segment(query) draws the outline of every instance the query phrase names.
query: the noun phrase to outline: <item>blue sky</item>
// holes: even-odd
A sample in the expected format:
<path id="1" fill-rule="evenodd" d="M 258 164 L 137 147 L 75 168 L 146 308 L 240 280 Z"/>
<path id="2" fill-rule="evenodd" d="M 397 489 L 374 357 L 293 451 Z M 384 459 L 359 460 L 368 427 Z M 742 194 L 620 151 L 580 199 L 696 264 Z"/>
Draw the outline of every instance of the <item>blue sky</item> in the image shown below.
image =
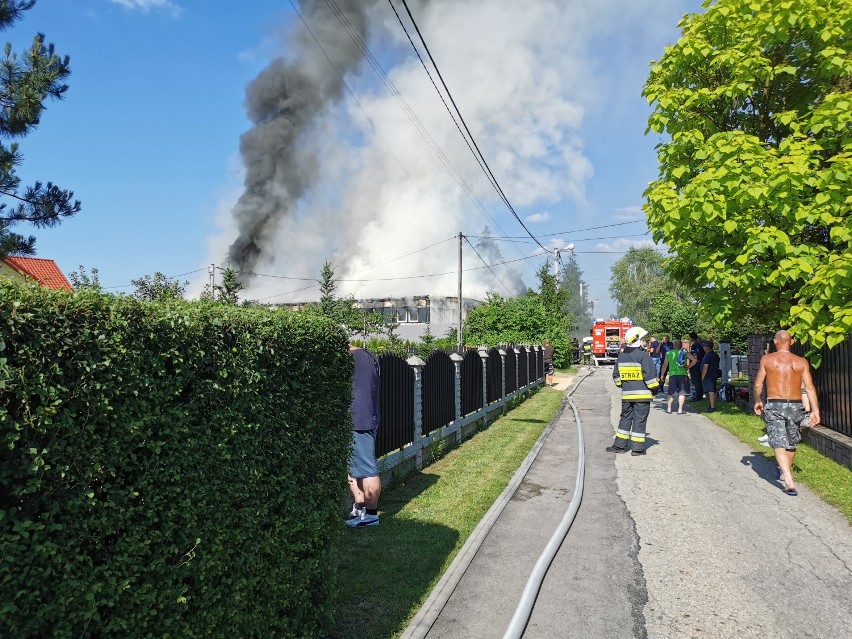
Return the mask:
<path id="1" fill-rule="evenodd" d="M 171 276 L 205 269 L 186 276 L 195 291 L 207 279 L 206 265 L 225 263 L 227 248 L 236 237 L 231 210 L 243 190 L 239 137 L 251 127 L 244 106 L 247 85 L 275 57 L 324 65 L 289 2 L 260 0 L 237 4 L 220 0 L 41 0 L 4 36 L 19 50 L 40 30 L 61 54 L 70 54 L 72 74 L 66 100 L 49 103 L 39 128 L 20 143 L 24 161 L 19 172 L 25 182 L 50 180 L 75 192 L 83 211 L 54 229 L 36 231 L 38 256 L 55 259 L 66 274 L 81 265 L 98 268 L 103 286 L 120 287 L 133 278 L 159 271 Z M 642 189 L 656 174 L 654 138 L 643 135 L 649 109 L 640 93 L 650 62 L 677 38 L 676 21 L 699 3 L 669 0 L 579 2 L 574 0 L 533 2 L 432 0 L 429 4 L 409 3 L 447 82 L 507 196 L 535 235 L 547 236 L 547 247 L 573 243 L 599 315 L 615 312 L 608 294 L 609 268 L 628 246 L 648 241 L 643 223 L 580 232 L 562 233 L 641 218 Z M 400 92 L 492 216 L 488 220 L 439 162 L 369 66 L 346 78 L 350 93 L 311 123 L 300 144 L 301 167 L 314 167 L 308 190 L 268 240 L 254 272 L 285 277 L 316 277 L 323 259 L 333 260 L 342 276 L 376 281 L 344 283 L 344 291 L 374 296 L 453 292 L 455 278 L 392 281 L 388 278 L 454 270 L 456 249 L 453 241 L 398 261 L 388 261 L 461 233 L 477 235 L 494 221 L 511 237 L 524 234 L 486 182 L 443 108 L 386 2 L 376 2 L 370 7 L 371 34 L 368 44 Z M 300 284 L 264 276 L 253 281 L 248 297 L 281 300 L 311 297 L 312 291 L 283 295 Z M 469 274 L 471 295 L 503 288 L 486 270 Z M 536 245 L 500 243 L 506 260 L 533 254 Z M 516 275 L 530 286 L 540 258 L 519 262 Z M 332 21 L 312 24 L 320 36 L 341 37 Z M 481 265 L 473 252 L 465 252 L 466 266 Z"/>

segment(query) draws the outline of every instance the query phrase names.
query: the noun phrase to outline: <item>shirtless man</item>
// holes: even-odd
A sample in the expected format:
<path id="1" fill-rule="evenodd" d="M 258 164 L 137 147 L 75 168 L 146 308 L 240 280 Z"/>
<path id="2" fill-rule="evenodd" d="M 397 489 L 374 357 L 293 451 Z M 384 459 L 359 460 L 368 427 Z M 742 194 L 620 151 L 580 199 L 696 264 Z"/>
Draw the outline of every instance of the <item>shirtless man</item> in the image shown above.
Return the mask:
<path id="1" fill-rule="evenodd" d="M 810 404 L 810 426 L 818 426 L 821 420 L 816 390 L 813 383 L 808 360 L 790 353 L 793 340 L 787 331 L 779 330 L 773 338 L 777 351 L 762 356 L 754 387 L 755 397 L 754 412 L 758 415 L 763 415 L 766 423 L 769 444 L 773 448 L 780 471 L 780 478 L 784 481 L 786 494 L 797 495 L 791 470 L 798 443 L 801 439 L 800 428 L 807 417 L 802 401 L 801 388 L 804 388 Z M 766 408 L 761 398 L 766 381 L 767 403 Z"/>

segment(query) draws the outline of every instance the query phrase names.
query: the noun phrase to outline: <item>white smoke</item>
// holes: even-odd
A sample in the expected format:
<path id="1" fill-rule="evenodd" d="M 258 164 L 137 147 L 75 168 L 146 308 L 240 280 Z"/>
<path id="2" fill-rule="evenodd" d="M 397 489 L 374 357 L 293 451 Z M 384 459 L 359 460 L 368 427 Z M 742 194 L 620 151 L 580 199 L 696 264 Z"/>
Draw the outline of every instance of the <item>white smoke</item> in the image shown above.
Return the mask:
<path id="1" fill-rule="evenodd" d="M 380 58 L 393 83 L 489 213 L 486 217 L 435 155 L 401 107 L 368 66 L 345 76 L 358 101 L 343 91 L 338 108 L 329 107 L 297 134 L 290 171 L 310 174 L 310 185 L 287 210 L 275 210 L 277 216 L 251 269 L 254 273 L 295 277 L 318 277 L 324 259 L 331 261 L 342 281 L 337 290 L 361 298 L 456 294 L 457 245 L 455 239 L 396 261 L 389 260 L 487 225 L 495 235 L 523 235 L 472 157 L 422 69 L 388 4 L 379 1 L 367 10 L 371 50 Z M 655 10 L 618 1 L 544 0 L 526 4 L 514 0 L 434 0 L 409 4 L 459 108 L 507 196 L 522 216 L 566 202 L 569 208 L 584 207 L 585 185 L 594 171 L 583 150 L 582 126 L 585 112 L 601 106 L 602 92 L 593 60 L 600 41 L 654 27 Z M 266 277 L 249 278 L 245 298 L 281 302 L 317 298 L 317 289 L 283 295 L 303 285 Z M 331 13 L 315 10 L 308 22 L 324 46 L 336 52 L 353 45 Z M 464 275 L 464 297 L 484 298 L 486 291 L 506 292 L 487 268 Z M 305 73 L 329 74 L 315 65 L 328 64 L 320 54 L 312 56 Z M 464 254 L 465 268 L 483 265 L 467 247 Z M 387 279 L 445 272 L 449 275 L 418 279 Z M 523 291 L 520 265 L 512 284 Z M 504 259 L 518 259 L 519 253 L 503 249 Z M 263 187 L 272 194 L 279 191 L 278 181 Z M 521 245 L 520 252 L 530 255 L 536 245 Z M 300 46 L 317 46 L 300 34 Z M 305 27 L 297 22 L 290 31 L 298 35 Z M 233 245 L 233 235 L 215 246 Z M 551 240 L 549 248 L 559 248 L 562 240 Z M 224 263 L 221 252 L 210 261 Z"/>

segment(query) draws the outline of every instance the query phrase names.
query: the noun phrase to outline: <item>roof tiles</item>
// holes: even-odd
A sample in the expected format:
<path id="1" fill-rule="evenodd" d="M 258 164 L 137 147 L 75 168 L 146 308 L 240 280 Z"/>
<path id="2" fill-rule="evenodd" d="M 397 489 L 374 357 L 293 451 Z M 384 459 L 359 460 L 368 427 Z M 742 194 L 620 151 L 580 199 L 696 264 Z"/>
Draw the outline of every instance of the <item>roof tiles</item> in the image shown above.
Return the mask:
<path id="1" fill-rule="evenodd" d="M 59 290 L 72 290 L 70 283 L 54 261 L 49 259 L 26 257 L 10 256 L 3 259 L 5 263 L 19 272 L 36 280 L 43 287 Z"/>

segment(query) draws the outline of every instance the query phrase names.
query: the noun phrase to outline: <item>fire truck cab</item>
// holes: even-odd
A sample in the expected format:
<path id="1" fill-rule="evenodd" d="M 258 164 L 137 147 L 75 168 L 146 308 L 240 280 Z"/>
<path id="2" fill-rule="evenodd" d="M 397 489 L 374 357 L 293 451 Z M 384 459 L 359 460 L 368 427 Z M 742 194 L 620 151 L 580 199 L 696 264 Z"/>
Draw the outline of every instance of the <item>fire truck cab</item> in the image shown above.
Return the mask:
<path id="1" fill-rule="evenodd" d="M 592 328 L 592 358 L 596 366 L 614 363 L 617 358 L 627 330 L 633 326 L 633 322 L 628 318 L 614 319 L 606 319 L 600 318 L 594 320 Z"/>

